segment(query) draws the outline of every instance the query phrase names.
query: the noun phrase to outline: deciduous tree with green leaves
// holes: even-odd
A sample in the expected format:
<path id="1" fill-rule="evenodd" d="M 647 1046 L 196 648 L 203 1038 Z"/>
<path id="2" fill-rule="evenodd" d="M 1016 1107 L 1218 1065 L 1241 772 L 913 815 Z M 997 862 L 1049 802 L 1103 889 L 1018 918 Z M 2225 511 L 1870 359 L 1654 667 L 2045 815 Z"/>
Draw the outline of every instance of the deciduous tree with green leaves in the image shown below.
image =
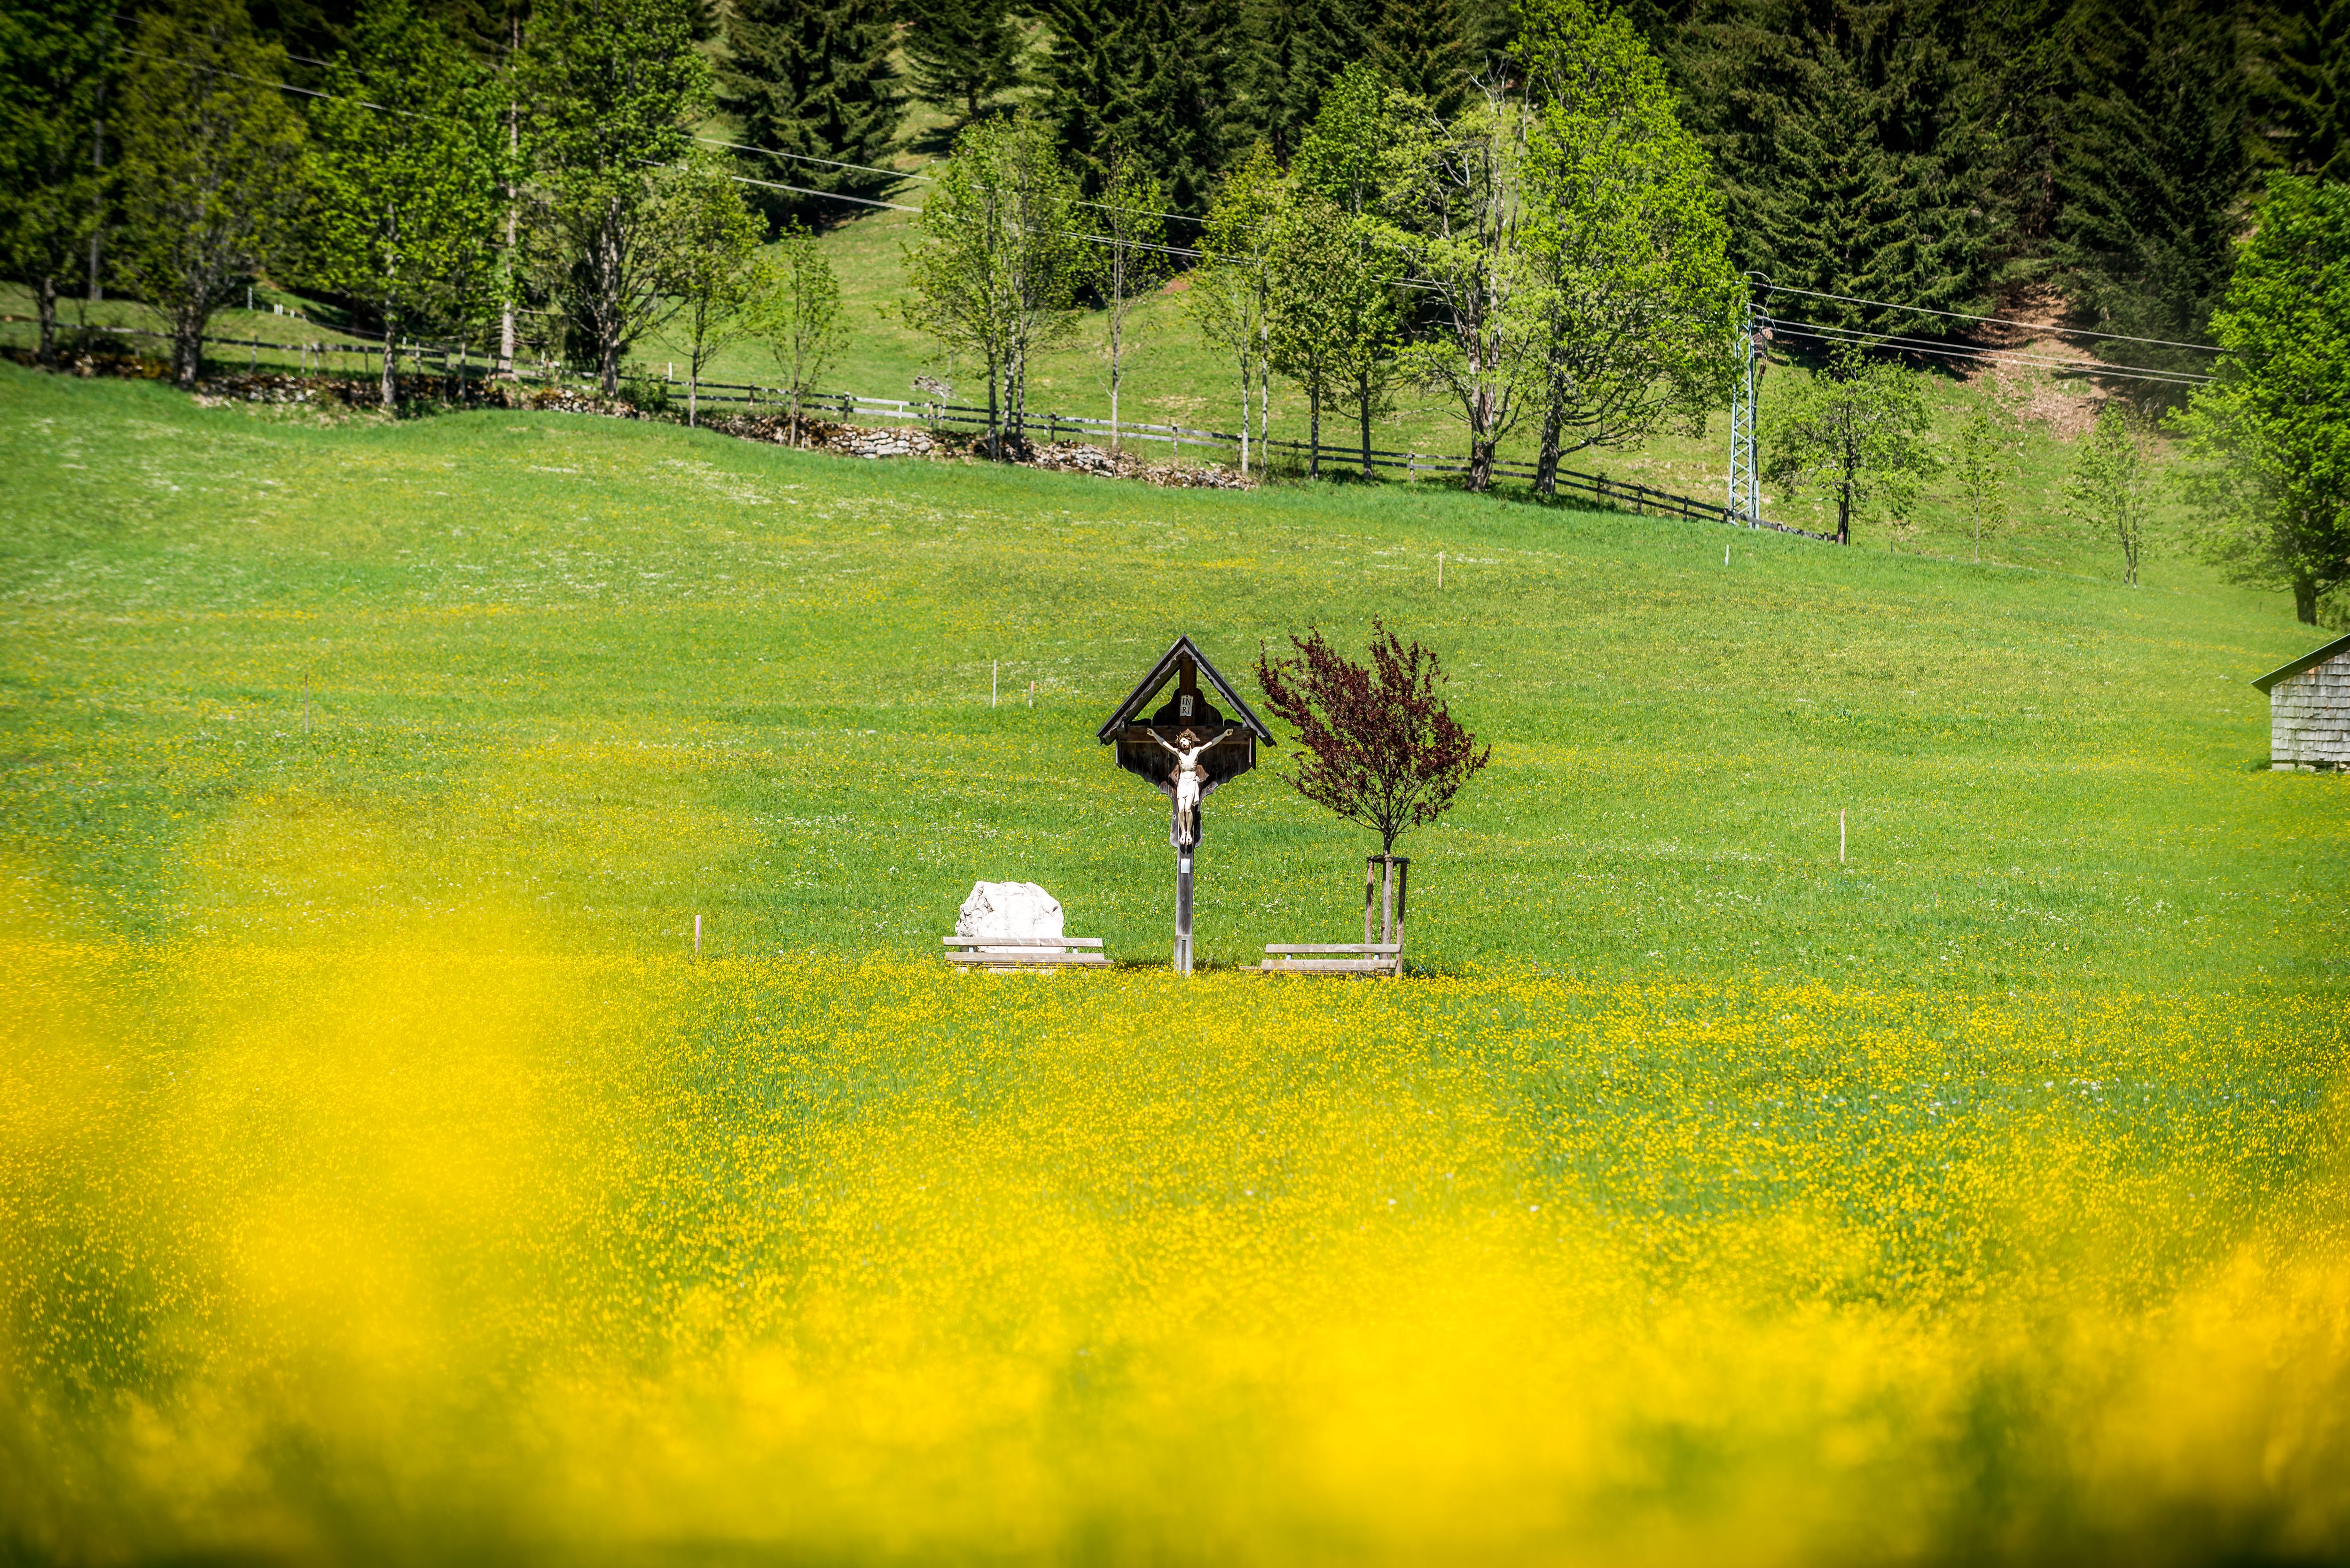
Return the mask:
<path id="1" fill-rule="evenodd" d="M 2203 464 L 2191 485 L 2202 552 L 2237 581 L 2291 590 L 2299 620 L 2317 625 L 2323 604 L 2350 580 L 2350 187 L 2286 175 L 2272 175 L 2255 231 L 2242 249 L 2212 332 L 2223 350 L 2213 381 L 2196 389 L 2183 423 Z"/>
<path id="2" fill-rule="evenodd" d="M 1404 312 L 1398 298 L 1407 264 L 1405 238 L 1390 219 L 1389 193 L 1409 182 L 1406 150 L 1415 145 L 1409 120 L 1423 109 L 1420 101 L 1394 90 L 1380 69 L 1366 62 L 1355 62 L 1330 84 L 1293 166 L 1292 183 L 1306 199 L 1326 202 L 1338 211 L 1358 254 L 1347 283 L 1354 291 L 1337 313 L 1344 332 L 1331 394 L 1357 418 L 1362 477 L 1374 478 L 1370 428 L 1389 405 L 1400 371 Z"/>
<path id="3" fill-rule="evenodd" d="M 1115 451 L 1119 440 L 1120 395 L 1126 360 L 1137 348 L 1135 308 L 1156 291 L 1170 268 L 1159 209 L 1166 197 L 1162 187 L 1133 157 L 1122 151 L 1114 155 L 1099 205 L 1091 210 L 1097 216 L 1087 267 L 1089 281 L 1105 311 L 1105 358 L 1107 362 L 1111 444 Z"/>
<path id="4" fill-rule="evenodd" d="M 379 394 L 386 410 L 397 407 L 397 349 L 404 334 L 431 332 L 453 319 L 496 263 L 498 125 L 478 70 L 436 25 L 418 16 L 407 0 L 369 0 L 351 32 L 351 47 L 327 68 L 327 93 L 311 106 L 311 206 L 307 226 L 306 269 L 316 284 L 359 302 L 377 317 L 382 337 Z"/>
<path id="5" fill-rule="evenodd" d="M 1960 428 L 1950 471 L 1960 502 L 1971 527 L 1973 560 L 1979 564 L 1983 534 L 2006 526 L 2010 517 L 2008 490 L 2017 472 L 2019 439 L 2012 416 L 1998 403 L 1986 400 L 1976 403 Z"/>
<path id="6" fill-rule="evenodd" d="M 1355 377 L 1360 360 L 1374 353 L 1393 328 L 1391 286 L 1381 274 L 1376 249 L 1366 243 L 1361 225 L 1323 197 L 1308 194 L 1288 205 L 1275 224 L 1265 249 L 1268 306 L 1267 318 L 1271 364 L 1306 393 L 1309 416 L 1309 478 L 1319 478 L 1322 406 Z"/>
<path id="7" fill-rule="evenodd" d="M 1405 238 L 1403 253 L 1412 275 L 1420 280 L 1420 333 L 1405 351 L 1406 370 L 1425 388 L 1447 395 L 1459 410 L 1469 443 L 1467 483 L 1473 492 L 1491 487 L 1497 448 L 1521 420 L 1530 365 L 1540 340 L 1539 284 L 1530 262 L 1528 140 L 1534 116 L 1515 89 L 1487 83 L 1461 116 L 1450 121 L 1426 120 L 1399 148 L 1399 177 L 1391 205 Z"/>
<path id="8" fill-rule="evenodd" d="M 1586 0 L 1521 0 L 1515 53 L 1536 106 L 1528 148 L 1529 192 L 1525 249 L 1539 332 L 1530 379 L 1541 418 L 1536 488 L 1553 495 L 1561 456 L 1587 449 L 1633 446 L 1670 423 L 1700 436 L 1708 412 L 1724 402 L 1738 369 L 1733 347 L 1746 291 L 1727 257 L 1729 236 L 1705 151 L 1679 122 L 1663 71 L 1639 35 L 1620 15 L 1603 16 Z"/>
<path id="9" fill-rule="evenodd" d="M 697 153 L 671 193 L 676 227 L 677 260 L 672 273 L 678 298 L 678 318 L 689 356 L 689 427 L 698 424 L 699 378 L 715 356 L 755 327 L 749 311 L 758 279 L 756 248 L 764 225 L 744 201 L 726 165 L 713 157 Z"/>
<path id="10" fill-rule="evenodd" d="M 787 384 L 795 441 L 806 441 L 801 421 L 802 401 L 846 345 L 840 286 L 836 273 L 808 231 L 796 225 L 787 228 L 771 255 L 759 261 L 751 286 L 752 300 L 747 311 L 753 331 L 766 344 Z"/>
<path id="11" fill-rule="evenodd" d="M 32 294 L 36 310 L 38 364 L 55 369 L 57 307 L 60 281 L 78 272 L 104 212 L 105 181 L 97 142 L 106 94 L 118 63 L 117 7 L 108 0 L 63 0 L 36 5 L 12 0 L 0 9 L 0 267 Z"/>
<path id="12" fill-rule="evenodd" d="M 239 296 L 245 283 L 273 259 L 287 255 L 305 192 L 304 125 L 272 83 L 285 79 L 284 51 L 257 40 L 237 0 L 187 0 L 176 9 L 148 14 L 141 21 L 123 86 L 120 129 L 121 160 L 116 171 L 125 230 L 114 252 L 118 277 L 164 317 L 171 336 L 174 375 L 180 386 L 192 388 L 200 372 L 203 343 L 212 313 Z"/>
<path id="13" fill-rule="evenodd" d="M 1891 519 L 1907 519 L 1931 462 L 1923 441 L 1929 423 L 1918 374 L 1891 362 L 1871 359 L 1856 346 L 1837 348 L 1822 372 L 1787 395 L 1768 431 L 1766 476 L 1793 493 L 1813 484 L 1824 485 L 1836 500 L 1836 542 L 1849 545 L 1855 514 L 1876 511 Z"/>
<path id="14" fill-rule="evenodd" d="M 1064 170 L 1048 128 L 1024 110 L 1008 118 L 981 121 L 964 130 L 935 177 L 905 261 L 912 296 L 904 307 L 908 321 L 953 351 L 969 352 L 984 363 L 987 374 L 990 451 L 1002 456 L 1002 428 L 1006 412 L 1016 433 L 1024 426 L 1025 370 L 1031 355 L 1066 340 L 1075 328 L 1074 298 L 1082 267 L 1075 183 Z"/>
<path id="15" fill-rule="evenodd" d="M 547 257 L 553 296 L 592 351 L 605 395 L 618 395 L 621 360 L 635 342 L 666 320 L 673 308 L 678 170 L 693 146 L 694 127 L 712 110 L 710 69 L 691 46 L 698 18 L 695 0 L 556 0 L 534 20 L 528 36 L 524 92 L 536 106 L 533 145 L 543 238 L 555 247 Z"/>
<path id="16" fill-rule="evenodd" d="M 2075 515 L 2094 527 L 2110 531 L 2122 551 L 2126 584 L 2136 587 L 2147 541 L 2147 525 L 2151 506 L 2147 434 L 2140 421 L 2119 400 L 2107 400 L 2094 426 L 2078 442 L 2064 490 Z"/>
<path id="17" fill-rule="evenodd" d="M 1267 308 L 1266 277 L 1261 253 L 1287 199 L 1287 191 L 1268 145 L 1261 141 L 1226 179 L 1201 230 L 1203 258 L 1185 277 L 1184 310 L 1205 342 L 1230 356 L 1239 382 L 1240 472 L 1249 472 L 1252 419 L 1256 424 L 1256 446 L 1262 462 L 1263 429 L 1269 414 L 1265 327 Z"/>

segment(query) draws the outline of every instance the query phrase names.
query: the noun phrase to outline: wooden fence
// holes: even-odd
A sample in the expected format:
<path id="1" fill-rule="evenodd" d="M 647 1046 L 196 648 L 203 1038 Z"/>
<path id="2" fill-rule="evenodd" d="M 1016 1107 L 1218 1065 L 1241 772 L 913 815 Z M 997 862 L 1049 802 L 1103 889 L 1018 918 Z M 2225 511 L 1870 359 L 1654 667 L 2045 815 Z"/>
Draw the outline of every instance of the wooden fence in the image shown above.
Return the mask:
<path id="1" fill-rule="evenodd" d="M 1832 543 L 1835 535 L 1738 516 L 1727 508 L 1644 484 L 1561 467 L 1555 475 L 1557 490 L 1648 514 L 1773 531 Z M 991 417 L 984 408 L 934 400 L 892 400 L 843 392 L 803 393 L 798 405 L 804 415 L 837 419 L 845 424 L 879 421 L 984 430 Z M 317 340 L 294 343 L 207 336 L 206 347 L 293 352 L 323 373 L 331 373 L 332 355 L 359 361 L 348 374 L 373 376 L 381 361 L 381 342 Z M 1184 446 L 1220 450 L 1236 461 L 1243 440 L 1239 434 L 1163 423 L 1120 421 L 1114 431 L 1118 441 L 1165 444 L 1178 462 Z M 1402 472 L 1410 476 L 1463 474 L 1471 466 L 1466 459 L 1441 453 L 1372 449 L 1367 457 L 1372 467 Z M 482 357 L 403 341 L 398 358 L 420 370 L 430 362 L 442 374 L 485 380 L 492 368 Z M 1046 441 L 1110 434 L 1110 421 L 1049 411 L 1023 417 L 1019 427 L 1032 439 L 1041 433 Z M 786 409 L 792 400 L 788 389 L 747 383 L 702 381 L 696 394 L 701 402 Z M 1254 452 L 1277 452 L 1295 461 L 1310 458 L 1312 444 L 1286 438 L 1250 442 Z M 1360 466 L 1366 455 L 1360 447 L 1322 443 L 1322 459 L 1339 468 Z M 162 337 L 167 334 L 122 326 L 75 328 L 121 337 Z M 1534 465 L 1496 461 L 1493 473 L 1532 480 L 1537 476 Z M 558 370 L 521 379 L 593 385 Z M 659 379 L 668 397 L 681 396 L 685 385 L 671 375 Z M 1008 430 L 1014 421 L 999 411 L 995 423 Z"/>

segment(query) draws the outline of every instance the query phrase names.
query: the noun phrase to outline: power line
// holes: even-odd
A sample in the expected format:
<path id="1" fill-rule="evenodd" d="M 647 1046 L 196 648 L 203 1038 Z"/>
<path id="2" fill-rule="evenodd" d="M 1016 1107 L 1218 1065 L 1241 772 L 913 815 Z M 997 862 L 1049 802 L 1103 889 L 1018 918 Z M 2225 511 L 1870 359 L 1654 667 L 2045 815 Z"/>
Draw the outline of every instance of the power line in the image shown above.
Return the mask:
<path id="1" fill-rule="evenodd" d="M 1765 280 L 1762 286 L 1767 290 L 1958 320 L 1975 321 L 2111 340 L 2177 348 L 2215 353 L 2223 351 L 2217 346 L 2136 337 L 1942 310 L 1856 297 L 1773 284 Z"/>
<path id="2" fill-rule="evenodd" d="M 2210 375 L 2112 366 L 2095 360 L 2062 360 L 2035 356 L 1933 345 L 1925 340 L 1785 321 L 1794 335 L 1828 343 L 1877 344 L 1891 341 L 1914 353 L 2038 366 L 2174 384 L 2191 385 L 2210 381 Z M 1260 255 L 1224 255 L 1203 249 L 1060 230 L 1064 235 L 1099 244 L 1145 250 L 1191 259 L 1263 263 Z M 2032 324 L 1825 293 L 1764 282 L 1765 291 L 1783 292 L 1943 317 L 2037 328 Z M 731 173 L 726 177 L 737 183 L 920 215 L 922 208 Z M 691 140 L 718 147 L 934 183 L 935 177 L 698 137 Z M 411 119 L 439 119 L 358 99 L 224 70 L 219 74 L 283 91 L 356 104 L 373 110 Z M 2102 338 L 2220 352 L 2216 347 L 2064 328 L 2038 329 L 2076 332 Z M 1187 215 L 1076 200 L 1075 204 L 1112 212 L 1129 212 L 1196 223 L 1205 222 Z M 1436 281 L 1406 277 L 1382 280 L 1423 292 L 1441 292 L 1443 286 Z M 119 43 L 120 51 L 184 66 L 188 63 Z"/>
<path id="3" fill-rule="evenodd" d="M 2010 364 L 2190 387 L 2208 383 L 2214 378 L 2199 373 L 2166 371 L 2137 367 L 2112 366 L 2094 359 L 2064 359 L 1909 340 L 1905 351 L 1954 359 Z M 1773 317 L 1771 325 L 1791 336 L 1837 346 L 1873 347 L 1887 341 L 1881 336 Z"/>
<path id="4" fill-rule="evenodd" d="M 697 135 L 696 141 L 730 150 L 817 164 L 838 169 L 885 175 L 893 178 L 935 183 L 937 177 L 915 171 L 907 171 L 727 141 L 720 139 Z M 1194 215 L 1089 201 L 1079 199 L 1076 203 L 1107 212 L 1128 213 L 1203 225 L 1208 220 Z M 830 192 L 813 192 L 820 195 Z"/>
<path id="5" fill-rule="evenodd" d="M 2015 356 L 1963 347 L 1918 345 L 1904 351 L 1952 359 L 2022 366 L 2189 387 L 2207 384 L 2212 378 L 2193 373 L 2163 371 L 2133 367 L 2118 367 L 2090 359 L 2064 359 L 2031 356 Z M 1847 333 L 1833 328 L 1822 331 L 1802 329 L 1807 324 L 1783 323 L 1789 336 L 1835 346 L 1877 347 L 1882 340 L 1870 336 Z"/>
<path id="6" fill-rule="evenodd" d="M 738 183 L 852 202 L 867 206 L 919 214 L 923 209 L 889 202 L 816 190 L 778 182 L 765 181 L 730 172 L 727 178 Z"/>

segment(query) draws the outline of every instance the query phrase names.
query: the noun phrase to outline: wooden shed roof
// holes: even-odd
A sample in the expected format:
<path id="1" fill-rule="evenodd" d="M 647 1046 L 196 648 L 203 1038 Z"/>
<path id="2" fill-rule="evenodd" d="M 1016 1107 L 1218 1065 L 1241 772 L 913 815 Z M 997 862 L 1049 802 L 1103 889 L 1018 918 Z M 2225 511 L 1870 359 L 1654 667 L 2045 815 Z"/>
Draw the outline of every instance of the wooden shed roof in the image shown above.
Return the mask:
<path id="1" fill-rule="evenodd" d="M 1223 701 L 1230 704 L 1248 731 L 1267 744 L 1277 744 L 1274 735 L 1186 635 L 1181 635 L 1097 731 L 1097 739 L 1105 744 L 1114 742 L 1119 731 L 1140 717 L 1143 709 L 1174 674 L 1187 657 Z"/>
<path id="2" fill-rule="evenodd" d="M 2327 644 L 2314 649 L 2255 680 L 2251 683 L 2265 694 L 2278 682 L 2324 664 L 2336 655 L 2350 651 L 2350 635 L 2346 635 Z"/>

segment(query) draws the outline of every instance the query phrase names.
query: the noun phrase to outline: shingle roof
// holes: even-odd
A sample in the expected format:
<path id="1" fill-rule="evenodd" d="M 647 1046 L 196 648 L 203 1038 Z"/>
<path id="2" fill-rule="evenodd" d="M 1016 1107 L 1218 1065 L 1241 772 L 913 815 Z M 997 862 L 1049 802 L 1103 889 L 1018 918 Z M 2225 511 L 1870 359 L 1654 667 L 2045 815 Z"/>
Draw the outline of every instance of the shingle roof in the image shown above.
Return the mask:
<path id="1" fill-rule="evenodd" d="M 2325 662 L 2336 655 L 2350 650 L 2350 634 L 2312 650 L 2253 680 L 2251 684 L 2265 694 L 2279 681 L 2302 673 Z"/>

